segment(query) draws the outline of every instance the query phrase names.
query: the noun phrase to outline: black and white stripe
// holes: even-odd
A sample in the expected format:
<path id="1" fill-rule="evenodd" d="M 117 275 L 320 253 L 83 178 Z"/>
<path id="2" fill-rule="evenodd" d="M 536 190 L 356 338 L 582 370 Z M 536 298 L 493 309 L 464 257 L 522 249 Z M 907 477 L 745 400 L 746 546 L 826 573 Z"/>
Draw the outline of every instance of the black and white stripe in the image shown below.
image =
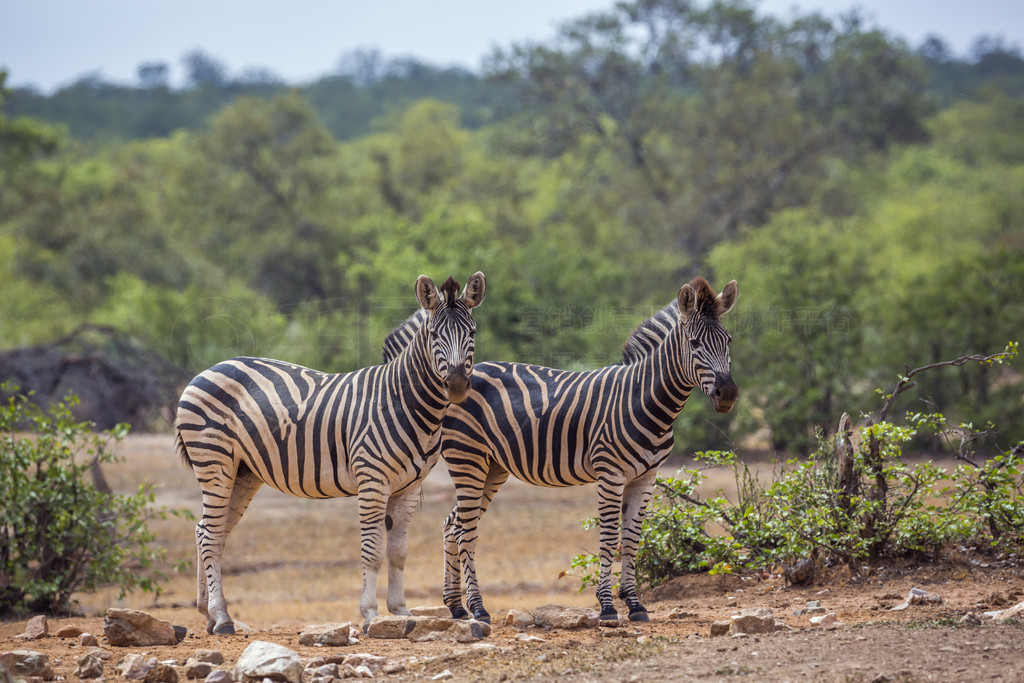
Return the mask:
<path id="1" fill-rule="evenodd" d="M 179 402 L 176 423 L 176 443 L 179 454 L 192 467 L 202 490 L 203 516 L 196 528 L 198 610 L 206 616 L 210 633 L 234 633 L 234 625 L 228 613 L 222 585 L 221 560 L 226 539 L 263 483 L 291 495 L 307 498 L 358 497 L 364 582 L 360 610 L 367 622 L 378 614 L 376 594 L 377 576 L 386 550 L 388 561 L 388 610 L 406 615 L 403 581 L 409 519 L 418 501 L 421 482 L 439 458 L 440 425 L 452 402 L 463 400 L 468 392 L 473 363 L 475 324 L 469 311 L 485 299 L 485 279 L 479 271 L 469 281 L 461 296 L 452 277 L 439 289 L 424 275 L 416 281 L 416 296 L 424 311 L 423 320 L 402 351 L 386 363 L 343 374 L 329 374 L 277 360 L 245 357 L 224 361 L 200 373 L 186 388 Z"/>
<path id="2" fill-rule="evenodd" d="M 635 331 L 625 346 L 623 363 L 585 372 L 572 372 L 518 363 L 486 362 L 476 364 L 468 399 L 450 410 L 443 423 L 442 453 L 457 490 L 457 504 L 443 527 L 446 560 L 444 598 L 454 617 L 469 616 L 461 602 L 460 568 L 465 575 L 467 604 L 475 619 L 490 619 L 481 598 L 474 560 L 479 519 L 510 474 L 530 484 L 554 487 L 598 483 L 600 534 L 600 575 L 597 593 L 604 619 L 618 618 L 612 602 L 611 567 L 621 528 L 622 566 L 619 596 L 625 600 L 631 620 L 647 620 L 646 611 L 637 598 L 634 566 L 643 516 L 651 496 L 657 470 L 673 449 L 672 426 L 694 387 L 699 386 L 720 413 L 730 410 L 739 393 L 730 375 L 729 336 L 719 320 L 736 302 L 738 289 L 734 280 L 718 296 L 702 277 L 682 287 L 676 301 Z M 419 313 L 406 323 L 415 328 Z M 396 336 L 408 335 L 409 329 L 399 329 Z"/>

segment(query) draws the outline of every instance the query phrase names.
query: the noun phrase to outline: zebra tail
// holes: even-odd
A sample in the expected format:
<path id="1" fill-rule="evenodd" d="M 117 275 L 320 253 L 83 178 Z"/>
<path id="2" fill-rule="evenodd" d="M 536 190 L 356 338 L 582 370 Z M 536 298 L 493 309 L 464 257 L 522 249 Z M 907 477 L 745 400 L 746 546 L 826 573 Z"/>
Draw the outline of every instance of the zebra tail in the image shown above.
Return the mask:
<path id="1" fill-rule="evenodd" d="M 189 467 L 192 467 L 192 462 L 180 431 L 177 427 L 175 430 L 175 449 L 183 464 Z"/>

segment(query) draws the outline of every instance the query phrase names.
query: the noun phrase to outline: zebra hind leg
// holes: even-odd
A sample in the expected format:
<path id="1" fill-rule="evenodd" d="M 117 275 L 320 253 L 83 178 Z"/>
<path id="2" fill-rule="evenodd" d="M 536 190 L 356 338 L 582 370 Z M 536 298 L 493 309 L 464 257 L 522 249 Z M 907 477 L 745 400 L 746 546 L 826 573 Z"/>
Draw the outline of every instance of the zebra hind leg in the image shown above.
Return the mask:
<path id="1" fill-rule="evenodd" d="M 219 475 L 207 477 L 208 472 L 201 476 L 197 475 L 203 489 L 204 516 L 196 528 L 197 545 L 199 561 L 197 582 L 198 586 L 197 607 L 207 618 L 207 631 L 212 634 L 225 635 L 235 634 L 235 625 L 228 612 L 223 589 L 221 562 L 227 537 L 241 518 L 255 494 L 263 482 L 243 464 L 239 466 L 233 478 L 226 475 L 223 469 L 219 468 Z"/>
<path id="2" fill-rule="evenodd" d="M 444 603 L 449 609 L 453 619 L 469 619 L 470 615 L 462 604 L 461 595 L 461 565 L 459 555 L 459 537 L 462 531 L 457 522 L 458 510 L 456 506 L 446 519 L 443 526 L 443 531 L 445 562 L 443 598 Z"/>
<path id="3" fill-rule="evenodd" d="M 408 490 L 393 496 L 388 501 L 385 522 L 387 546 L 388 572 L 387 605 L 389 611 L 396 615 L 409 615 L 410 612 L 406 605 L 404 589 L 404 570 L 408 552 L 408 529 L 411 518 L 420 498 L 421 486 L 418 484 Z"/>
<path id="4" fill-rule="evenodd" d="M 636 586 L 635 563 L 640 538 L 642 523 L 648 503 L 651 498 L 657 472 L 653 471 L 631 482 L 624 489 L 622 507 L 622 567 L 619 596 L 626 604 L 629 611 L 628 617 L 631 622 L 650 622 L 648 612 L 638 599 Z"/>

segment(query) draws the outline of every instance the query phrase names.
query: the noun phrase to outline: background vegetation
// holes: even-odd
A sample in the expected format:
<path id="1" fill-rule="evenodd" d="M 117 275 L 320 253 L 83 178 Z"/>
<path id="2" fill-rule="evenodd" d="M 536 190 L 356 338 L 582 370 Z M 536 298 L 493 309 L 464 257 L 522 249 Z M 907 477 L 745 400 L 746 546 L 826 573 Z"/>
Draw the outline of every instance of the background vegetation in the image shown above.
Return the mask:
<path id="1" fill-rule="evenodd" d="M 486 272 L 491 295 L 480 313 L 479 357 L 584 369 L 612 362 L 633 325 L 671 299 L 682 283 L 701 273 L 719 287 L 734 277 L 740 284 L 740 304 L 730 316 L 734 371 L 743 396 L 735 412 L 722 418 L 697 400 L 679 422 L 682 449 L 727 447 L 751 437 L 792 454 L 815 449 L 815 429 L 874 406 L 873 387 L 890 384 L 892 369 L 970 353 L 997 353 L 1024 328 L 1024 59 L 1018 49 L 982 37 L 969 57 L 954 56 L 939 38 L 914 48 L 856 19 L 805 15 L 782 21 L 761 16 L 744 3 L 637 0 L 565 25 L 554 40 L 495 51 L 482 76 L 364 53 L 349 55 L 339 72 L 295 88 L 259 71 L 234 79 L 202 52 L 186 55 L 190 84 L 179 90 L 168 88 L 166 64 L 140 64 L 138 86 L 117 86 L 91 76 L 49 95 L 19 89 L 0 96 L 0 349 L 48 342 L 87 322 L 125 332 L 189 373 L 234 354 L 269 355 L 336 372 L 376 362 L 384 334 L 413 310 L 412 282 L 419 273 L 463 279 L 478 268 Z M 921 378 L 917 396 L 953 419 L 993 420 L 1003 431 L 992 447 L 1001 450 L 1024 434 L 1021 374 L 1010 367 L 950 367 Z"/>

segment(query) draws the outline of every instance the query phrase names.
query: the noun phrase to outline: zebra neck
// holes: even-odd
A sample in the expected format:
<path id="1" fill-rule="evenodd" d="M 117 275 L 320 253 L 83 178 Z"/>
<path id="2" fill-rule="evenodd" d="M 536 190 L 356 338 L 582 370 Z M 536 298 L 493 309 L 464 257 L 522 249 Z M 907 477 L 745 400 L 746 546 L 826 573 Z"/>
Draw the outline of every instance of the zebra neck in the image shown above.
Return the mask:
<path id="1" fill-rule="evenodd" d="M 422 325 L 417 329 L 410 342 L 400 355 L 388 364 L 390 368 L 388 386 L 393 398 L 401 400 L 403 404 L 410 407 L 415 413 L 419 426 L 431 432 L 438 428 L 450 404 L 441 378 L 436 371 L 432 356 L 431 346 L 426 325 Z"/>
<path id="2" fill-rule="evenodd" d="M 656 422 L 669 429 L 684 407 L 694 387 L 693 383 L 687 379 L 689 374 L 687 364 L 692 362 L 682 324 L 677 323 L 663 340 L 636 368 L 637 375 L 635 379 L 643 389 L 643 401 L 645 410 Z"/>

